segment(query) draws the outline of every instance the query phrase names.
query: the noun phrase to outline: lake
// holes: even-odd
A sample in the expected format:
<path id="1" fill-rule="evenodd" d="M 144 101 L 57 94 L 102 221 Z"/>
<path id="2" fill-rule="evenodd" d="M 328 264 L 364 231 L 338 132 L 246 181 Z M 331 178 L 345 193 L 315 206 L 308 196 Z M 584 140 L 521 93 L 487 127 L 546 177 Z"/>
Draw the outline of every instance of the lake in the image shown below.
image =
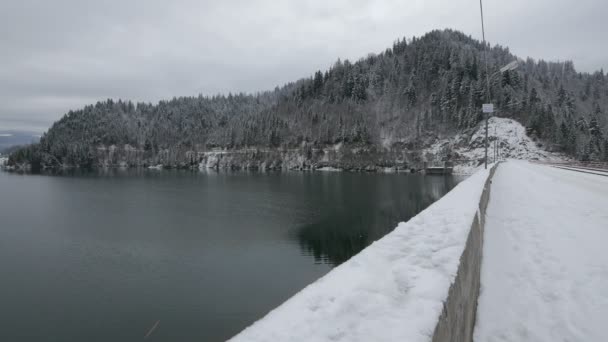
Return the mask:
<path id="1" fill-rule="evenodd" d="M 115 171 L 54 176 L 0 173 L 0 341 L 133 341 L 145 339 L 149 341 L 224 341 L 255 321 L 297 292 L 393 229 L 401 221 L 407 220 L 444 195 L 459 182 L 457 177 L 399 174 L 374 174 L 327 172 L 228 173 L 142 170 Z"/>

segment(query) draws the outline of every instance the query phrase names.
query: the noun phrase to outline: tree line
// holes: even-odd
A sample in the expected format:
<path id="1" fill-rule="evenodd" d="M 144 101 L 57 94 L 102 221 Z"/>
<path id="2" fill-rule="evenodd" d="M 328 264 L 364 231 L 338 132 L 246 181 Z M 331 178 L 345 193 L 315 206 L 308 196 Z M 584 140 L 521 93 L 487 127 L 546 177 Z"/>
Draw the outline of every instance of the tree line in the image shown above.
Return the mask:
<path id="1" fill-rule="evenodd" d="M 502 46 L 488 47 L 488 75 L 491 79 L 490 93 L 486 94 L 486 73 L 482 43 L 460 32 L 451 30 L 437 30 L 420 37 L 398 39 L 393 46 L 378 54 L 371 54 L 355 62 L 338 60 L 329 70 L 314 72 L 311 76 L 269 91 L 253 94 L 234 94 L 211 96 L 179 97 L 153 104 L 110 99 L 69 112 L 49 129 L 37 144 L 21 148 L 11 154 L 11 163 L 27 162 L 45 165 L 70 165 L 93 166 L 98 163 L 96 151 L 100 146 L 132 146 L 151 158 L 164 151 L 205 151 L 211 149 L 322 147 L 340 143 L 355 146 L 370 146 L 386 149 L 417 149 L 434 137 L 457 133 L 476 126 L 483 118 L 480 108 L 488 95 L 497 109 L 496 115 L 513 118 L 525 125 L 531 134 L 555 149 L 563 151 L 581 160 L 608 160 L 608 76 L 602 71 L 591 73 L 576 72 L 572 62 L 551 62 L 519 59 Z M 518 69 L 500 73 L 499 68 L 515 60 L 520 60 Z"/>

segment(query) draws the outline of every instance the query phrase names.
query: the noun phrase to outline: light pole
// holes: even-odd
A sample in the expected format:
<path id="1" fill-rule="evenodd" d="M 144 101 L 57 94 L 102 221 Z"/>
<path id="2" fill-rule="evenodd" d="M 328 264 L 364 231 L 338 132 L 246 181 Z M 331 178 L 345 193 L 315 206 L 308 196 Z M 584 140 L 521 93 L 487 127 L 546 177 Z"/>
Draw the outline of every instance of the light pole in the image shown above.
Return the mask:
<path id="1" fill-rule="evenodd" d="M 494 135 L 495 139 L 494 146 L 494 161 L 496 164 L 498 157 L 498 146 L 497 133 L 497 129 L 495 125 L 495 131 Z"/>
<path id="2" fill-rule="evenodd" d="M 489 115 L 494 112 L 494 106 L 490 101 L 490 88 L 488 84 L 487 94 L 486 97 L 488 103 L 483 104 L 482 109 L 483 113 L 486 115 L 485 130 L 485 167 L 487 170 L 488 151 L 489 141 L 488 137 L 489 121 Z M 496 72 L 492 75 L 486 78 L 489 85 L 490 80 L 499 75 L 502 75 L 502 73 L 516 69 L 519 65 L 519 61 L 515 60 L 504 66 L 500 70 Z M 496 134 L 496 126 L 495 128 L 495 136 Z M 495 150 L 497 147 L 495 144 Z M 495 160 L 497 156 L 496 154 Z"/>
<path id="3" fill-rule="evenodd" d="M 484 54 L 486 77 L 487 83 L 486 100 L 486 104 L 483 105 L 482 110 L 486 116 L 485 133 L 485 157 L 484 161 L 485 165 L 485 169 L 487 169 L 488 147 L 488 126 L 489 114 L 493 112 L 493 106 L 490 102 L 489 94 L 490 88 L 490 84 L 488 70 L 487 47 L 485 37 L 485 31 L 483 15 L 483 9 L 482 0 L 480 0 L 480 9 L 482 30 L 482 34 L 484 49 Z"/>
<path id="4" fill-rule="evenodd" d="M 485 165 L 485 169 L 487 169 L 488 159 L 488 145 L 489 143 L 488 138 L 489 118 L 490 114 L 494 112 L 494 107 L 492 103 L 490 103 L 490 77 L 488 69 L 487 46 L 485 38 L 485 32 L 482 0 L 480 0 L 480 8 L 482 31 L 482 36 L 484 48 L 484 54 L 486 77 L 486 83 L 487 87 L 486 94 L 486 103 L 482 105 L 482 111 L 485 115 L 485 149 L 485 156 L 484 161 Z M 497 75 L 501 74 L 507 71 L 513 70 L 517 68 L 519 64 L 517 60 L 511 62 L 503 67 L 497 72 L 492 75 L 492 78 Z"/>

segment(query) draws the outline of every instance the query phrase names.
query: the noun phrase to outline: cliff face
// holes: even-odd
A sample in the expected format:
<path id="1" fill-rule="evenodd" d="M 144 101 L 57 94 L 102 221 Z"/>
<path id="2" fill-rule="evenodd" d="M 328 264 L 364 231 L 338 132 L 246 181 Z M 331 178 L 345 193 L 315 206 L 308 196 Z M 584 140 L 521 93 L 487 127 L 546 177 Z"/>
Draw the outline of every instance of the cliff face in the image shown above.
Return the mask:
<path id="1" fill-rule="evenodd" d="M 355 147 L 346 147 L 339 144 L 329 148 L 321 149 L 306 147 L 295 149 L 239 149 L 227 150 L 217 149 L 210 151 L 199 152 L 190 150 L 176 153 L 168 149 L 152 156 L 145 151 L 128 145 L 120 146 L 98 147 L 95 159 L 99 162 L 92 167 L 141 167 L 226 170 L 312 170 L 326 168 L 354 171 L 376 171 L 384 169 L 403 170 L 421 167 L 421 160 L 418 154 L 407 150 L 395 151 L 379 151 L 367 146 Z M 64 167 L 73 167 L 76 165 L 64 165 Z"/>

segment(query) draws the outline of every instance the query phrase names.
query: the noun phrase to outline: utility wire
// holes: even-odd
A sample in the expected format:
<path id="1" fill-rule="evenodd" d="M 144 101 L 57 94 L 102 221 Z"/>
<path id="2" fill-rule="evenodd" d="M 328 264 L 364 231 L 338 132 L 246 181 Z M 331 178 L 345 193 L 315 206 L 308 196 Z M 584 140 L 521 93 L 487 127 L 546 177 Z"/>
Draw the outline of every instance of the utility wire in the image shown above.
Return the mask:
<path id="1" fill-rule="evenodd" d="M 488 66 L 487 50 L 487 46 L 485 38 L 485 31 L 483 13 L 483 9 L 482 0 L 480 0 L 480 8 L 481 18 L 482 30 L 482 34 L 484 49 L 484 53 L 485 65 L 487 85 L 486 98 L 486 103 L 490 103 L 490 84 Z M 486 117 L 485 138 L 485 167 L 487 170 L 488 152 L 488 127 L 489 113 L 485 113 Z"/>

